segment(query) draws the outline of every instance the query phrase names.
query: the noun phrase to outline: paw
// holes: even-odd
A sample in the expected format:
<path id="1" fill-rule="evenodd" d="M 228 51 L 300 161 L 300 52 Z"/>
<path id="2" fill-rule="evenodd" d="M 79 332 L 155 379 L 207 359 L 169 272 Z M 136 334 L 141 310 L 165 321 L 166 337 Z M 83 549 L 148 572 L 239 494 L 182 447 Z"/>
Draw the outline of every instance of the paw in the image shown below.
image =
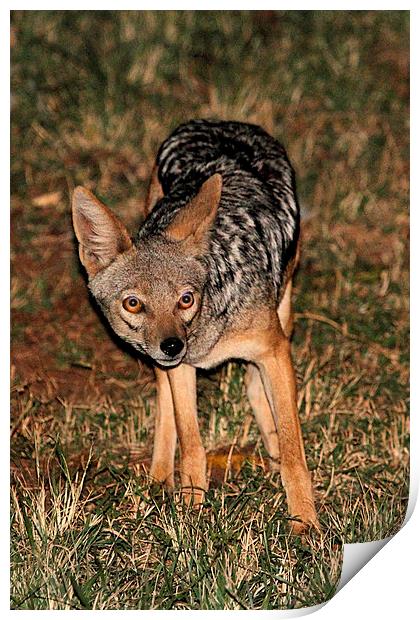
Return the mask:
<path id="1" fill-rule="evenodd" d="M 199 454 L 192 458 L 184 458 L 181 463 L 181 490 L 183 498 L 186 504 L 189 505 L 197 506 L 203 503 L 208 486 L 206 475 L 206 459 L 204 449 Z"/>
<path id="2" fill-rule="evenodd" d="M 158 464 L 152 464 L 149 475 L 153 480 L 154 482 L 163 484 L 168 490 L 173 490 L 174 486 L 174 472 L 170 470 L 166 465 Z"/>
<path id="3" fill-rule="evenodd" d="M 301 507 L 294 511 L 290 511 L 290 514 L 294 515 L 291 521 L 291 532 L 296 535 L 301 535 L 308 532 L 310 530 L 320 531 L 320 526 L 312 500 L 307 500 L 302 503 Z"/>
<path id="4" fill-rule="evenodd" d="M 311 530 L 315 530 L 320 532 L 320 528 L 318 520 L 316 515 L 312 518 L 304 521 L 302 520 L 292 520 L 291 525 L 291 533 L 295 535 L 299 535 L 300 536 L 307 533 Z"/>
<path id="5" fill-rule="evenodd" d="M 189 506 L 197 508 L 204 503 L 205 495 L 205 490 L 202 488 L 189 486 L 183 486 L 181 490 L 182 496 L 185 503 Z"/>

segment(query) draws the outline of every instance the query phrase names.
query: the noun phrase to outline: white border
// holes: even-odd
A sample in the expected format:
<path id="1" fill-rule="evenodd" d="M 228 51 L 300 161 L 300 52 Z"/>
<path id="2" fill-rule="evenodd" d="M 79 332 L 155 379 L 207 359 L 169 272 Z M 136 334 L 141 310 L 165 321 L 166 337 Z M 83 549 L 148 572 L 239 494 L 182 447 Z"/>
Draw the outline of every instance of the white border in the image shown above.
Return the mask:
<path id="1" fill-rule="evenodd" d="M 418 567 L 420 520 L 420 511 L 417 507 L 403 529 L 331 601 L 316 613 L 318 618 L 325 620 L 354 620 L 355 614 L 364 618 L 377 617 L 385 619 L 397 617 L 413 618 L 417 615 L 419 604 Z M 186 2 L 177 4 L 154 2 L 152 7 L 148 3 L 126 2 L 122 8 L 104 0 L 103 2 L 92 2 L 87 5 L 56 6 L 60 3 L 44 2 L 35 7 L 33 2 L 21 2 L 0 11 L 0 27 L 4 94 L 2 100 L 4 112 L 1 116 L 3 144 L 2 186 L 5 198 L 0 214 L 1 232 L 4 236 L 0 245 L 0 258 L 3 268 L 1 272 L 3 290 L 9 290 L 9 266 L 10 262 L 9 239 L 9 214 L 5 205 L 9 204 L 10 171 L 9 162 L 9 85 L 10 81 L 9 62 L 9 10 L 64 10 L 109 9 L 160 10 L 222 10 L 256 9 L 248 3 L 229 2 L 228 5 L 216 2 L 211 4 Z M 350 3 L 328 2 L 320 6 L 310 2 L 304 2 L 292 7 L 279 6 L 278 2 L 266 2 L 257 9 L 294 10 L 410 10 L 415 2 L 407 2 L 397 7 L 395 2 Z M 419 475 L 419 425 L 416 418 L 420 409 L 418 391 L 419 379 L 418 372 L 413 364 L 412 369 L 413 400 L 411 422 L 411 486 L 410 501 L 412 505 L 417 494 Z M 420 309 L 417 299 L 419 294 L 414 275 L 420 271 L 418 252 L 412 243 L 411 264 L 412 283 L 411 294 L 412 316 L 417 316 Z M 9 399 L 8 362 L 6 362 L 1 378 L 1 407 L 4 423 L 8 423 Z M 3 331 L 2 344 L 2 359 L 9 359 L 9 305 L 6 300 L 1 306 Z M 416 40 L 412 37 L 412 73 L 415 78 L 412 98 L 413 110 L 420 110 L 417 92 Z M 418 234 L 419 202 L 412 198 L 411 229 Z M 2 609 L 9 614 L 9 579 L 3 576 Z M 3 535 L 1 543 L 1 553 L 5 555 L 6 573 L 9 569 L 9 552 L 8 537 Z M 415 8 L 411 11 L 412 33 L 419 33 L 419 12 Z M 412 328 L 412 350 L 416 353 L 419 342 L 419 330 L 413 321 Z M 9 446 L 7 441 L 1 457 L 4 461 L 2 471 L 9 472 Z M 177 613 L 194 614 L 244 613 L 240 612 L 198 611 L 176 612 Z M 2 514 L 4 533 L 9 531 L 8 507 Z M 5 485 L 5 506 L 9 506 L 9 478 L 7 473 Z M 411 196 L 418 197 L 418 184 L 413 174 Z M 413 130 L 412 135 L 418 136 L 416 116 L 412 115 Z M 143 615 L 172 613 L 161 611 L 155 612 L 141 611 Z M 274 611 L 266 612 L 286 616 L 289 612 Z M 8 428 L 5 428 L 5 437 L 9 436 Z M 77 611 L 78 615 L 91 612 Z M 24 612 L 14 611 L 13 616 Z M 139 614 L 130 610 L 128 614 Z M 54 611 L 47 614 L 63 613 Z M 107 614 L 120 612 L 101 612 Z"/>

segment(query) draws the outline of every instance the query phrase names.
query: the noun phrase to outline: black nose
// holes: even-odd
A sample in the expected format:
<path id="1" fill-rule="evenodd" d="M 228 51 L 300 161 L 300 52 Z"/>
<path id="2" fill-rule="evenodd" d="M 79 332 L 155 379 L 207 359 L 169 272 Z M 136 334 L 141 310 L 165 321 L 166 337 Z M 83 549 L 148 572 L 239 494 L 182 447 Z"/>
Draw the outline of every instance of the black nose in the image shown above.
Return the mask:
<path id="1" fill-rule="evenodd" d="M 160 347 L 164 354 L 170 357 L 174 357 L 182 351 L 184 344 L 179 338 L 175 337 L 170 337 L 161 342 Z"/>

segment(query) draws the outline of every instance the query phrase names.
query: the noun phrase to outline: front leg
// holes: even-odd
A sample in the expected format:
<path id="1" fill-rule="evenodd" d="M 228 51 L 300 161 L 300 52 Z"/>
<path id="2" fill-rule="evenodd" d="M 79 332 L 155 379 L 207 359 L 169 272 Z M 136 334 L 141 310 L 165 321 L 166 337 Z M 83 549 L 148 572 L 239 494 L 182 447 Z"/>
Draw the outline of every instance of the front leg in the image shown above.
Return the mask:
<path id="1" fill-rule="evenodd" d="M 283 484 L 285 488 L 289 511 L 292 516 L 299 518 L 301 522 L 296 521 L 292 524 L 294 532 L 298 533 L 302 531 L 309 525 L 319 526 L 314 504 L 312 486 L 309 472 L 307 468 L 301 431 L 296 402 L 296 392 L 295 377 L 291 358 L 290 345 L 279 324 L 277 334 L 273 335 L 272 344 L 257 361 L 265 389 L 272 411 L 278 434 L 280 458 L 280 471 Z"/>
<path id="2" fill-rule="evenodd" d="M 196 370 L 191 366 L 182 364 L 177 367 L 168 371 L 169 378 L 174 404 L 176 427 L 180 445 L 181 461 L 181 484 L 184 497 L 187 503 L 199 504 L 204 500 L 204 494 L 207 489 L 206 470 L 206 455 L 200 437 L 197 414 L 196 395 Z"/>
<path id="3" fill-rule="evenodd" d="M 174 415 L 174 408 L 172 394 L 168 374 L 168 372 L 155 367 L 156 385 L 157 392 L 156 401 L 156 414 L 153 455 L 150 475 L 156 480 L 163 483 L 169 488 L 173 488 L 174 484 L 174 461 L 177 436 Z"/>

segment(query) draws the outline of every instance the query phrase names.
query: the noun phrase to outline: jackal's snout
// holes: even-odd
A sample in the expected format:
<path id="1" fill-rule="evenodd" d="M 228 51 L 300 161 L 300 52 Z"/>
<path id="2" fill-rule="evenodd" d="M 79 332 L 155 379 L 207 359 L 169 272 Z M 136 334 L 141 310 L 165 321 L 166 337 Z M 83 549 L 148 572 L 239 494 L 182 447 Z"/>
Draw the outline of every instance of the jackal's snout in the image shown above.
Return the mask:
<path id="1" fill-rule="evenodd" d="M 185 345 L 181 339 L 177 337 L 170 337 L 163 340 L 160 344 L 160 348 L 163 353 L 170 358 L 174 358 L 178 356 L 183 350 Z"/>

